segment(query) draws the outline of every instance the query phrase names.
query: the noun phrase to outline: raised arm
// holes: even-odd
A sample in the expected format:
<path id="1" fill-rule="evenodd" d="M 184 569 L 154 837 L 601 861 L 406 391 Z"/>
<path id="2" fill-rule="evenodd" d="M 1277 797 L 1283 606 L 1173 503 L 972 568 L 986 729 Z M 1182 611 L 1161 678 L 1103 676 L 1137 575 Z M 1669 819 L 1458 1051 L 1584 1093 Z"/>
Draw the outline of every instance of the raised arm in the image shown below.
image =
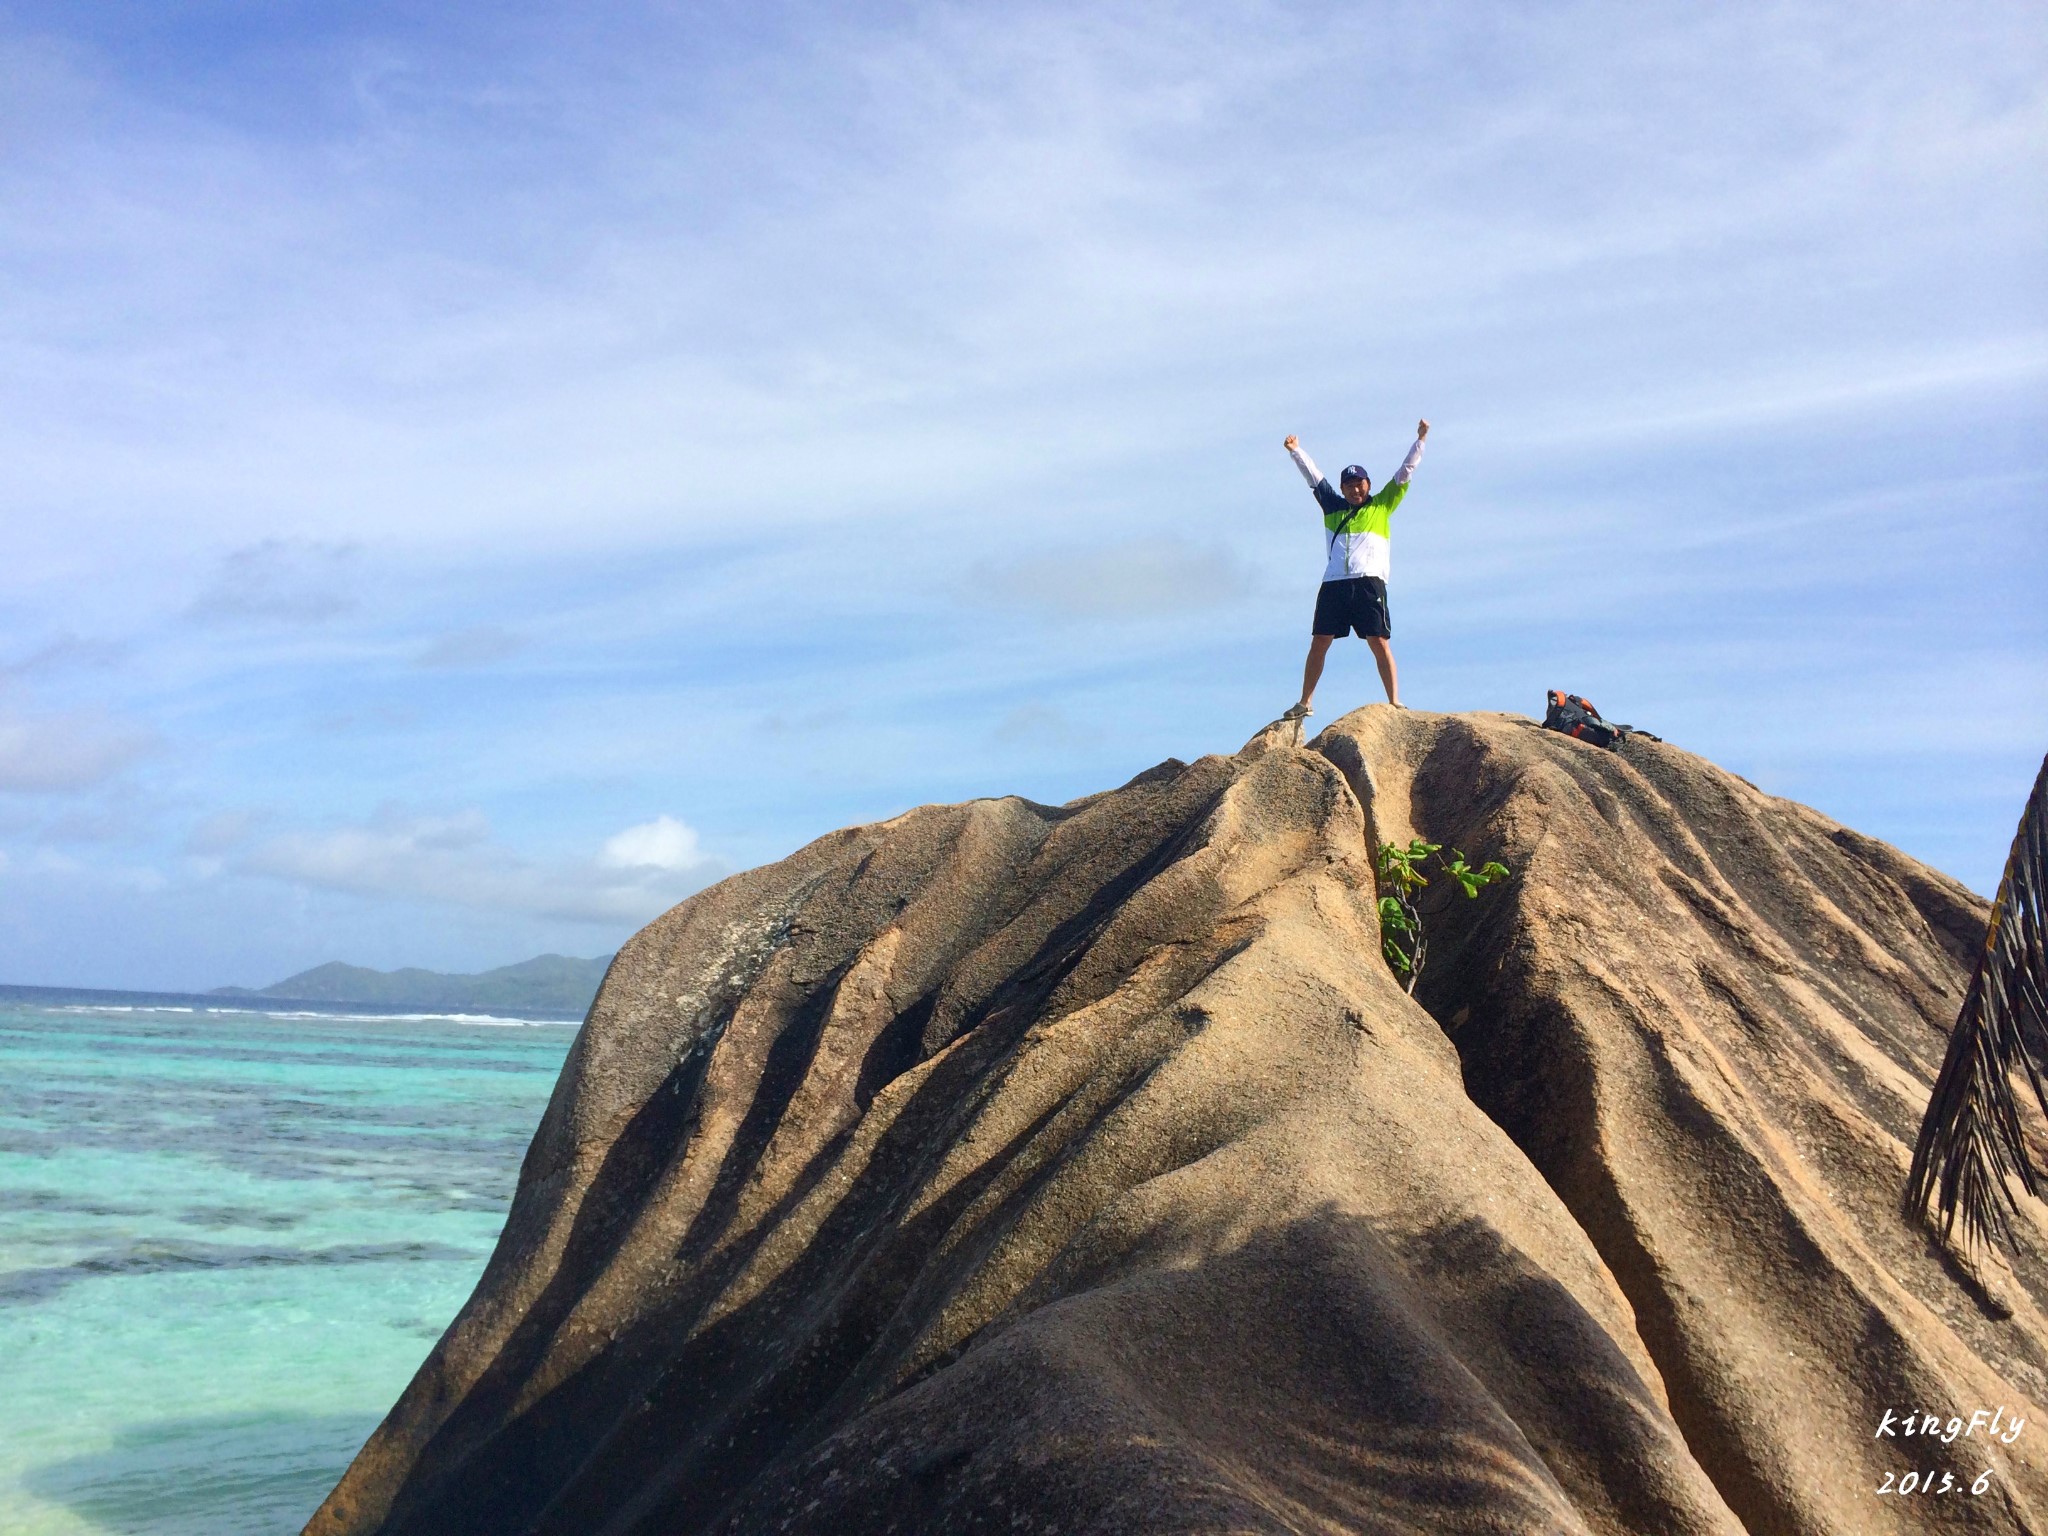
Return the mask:
<path id="1" fill-rule="evenodd" d="M 1312 490 L 1325 478 L 1308 455 L 1300 446 L 1297 436 L 1290 434 L 1283 440 L 1283 445 Z"/>
<path id="2" fill-rule="evenodd" d="M 1391 478 L 1390 485 L 1407 485 L 1422 456 L 1424 444 L 1430 425 L 1426 420 L 1419 421 L 1417 436 L 1415 441 L 1399 468 Z"/>

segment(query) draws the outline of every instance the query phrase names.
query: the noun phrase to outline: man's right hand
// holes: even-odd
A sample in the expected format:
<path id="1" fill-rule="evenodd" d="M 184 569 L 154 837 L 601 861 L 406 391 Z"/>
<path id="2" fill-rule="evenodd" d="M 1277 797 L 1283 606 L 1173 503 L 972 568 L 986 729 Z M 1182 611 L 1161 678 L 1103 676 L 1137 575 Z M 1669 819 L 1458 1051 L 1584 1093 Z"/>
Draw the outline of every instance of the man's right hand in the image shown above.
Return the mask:
<path id="1" fill-rule="evenodd" d="M 1283 447 L 1287 450 L 1291 452 L 1298 448 L 1298 436 L 1290 434 L 1283 441 Z"/>

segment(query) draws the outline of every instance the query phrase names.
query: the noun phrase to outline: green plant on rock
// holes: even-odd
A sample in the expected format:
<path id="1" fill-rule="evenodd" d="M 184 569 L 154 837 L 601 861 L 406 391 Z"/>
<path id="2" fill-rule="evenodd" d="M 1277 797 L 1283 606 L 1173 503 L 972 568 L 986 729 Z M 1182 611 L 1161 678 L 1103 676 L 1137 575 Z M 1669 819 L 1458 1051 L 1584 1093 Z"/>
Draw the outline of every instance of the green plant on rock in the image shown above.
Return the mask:
<path id="1" fill-rule="evenodd" d="M 1416 895 L 1431 884 L 1431 878 L 1423 866 L 1433 858 L 1440 873 L 1454 880 L 1467 898 L 1476 898 L 1480 890 L 1509 876 L 1508 866 L 1492 860 L 1474 868 L 1460 851 L 1453 848 L 1446 859 L 1441 845 L 1416 838 L 1404 848 L 1391 842 L 1380 844 L 1377 861 L 1380 894 L 1378 900 L 1383 955 L 1393 972 L 1405 978 L 1405 990 L 1413 994 L 1427 954 L 1422 915 L 1416 904 Z"/>

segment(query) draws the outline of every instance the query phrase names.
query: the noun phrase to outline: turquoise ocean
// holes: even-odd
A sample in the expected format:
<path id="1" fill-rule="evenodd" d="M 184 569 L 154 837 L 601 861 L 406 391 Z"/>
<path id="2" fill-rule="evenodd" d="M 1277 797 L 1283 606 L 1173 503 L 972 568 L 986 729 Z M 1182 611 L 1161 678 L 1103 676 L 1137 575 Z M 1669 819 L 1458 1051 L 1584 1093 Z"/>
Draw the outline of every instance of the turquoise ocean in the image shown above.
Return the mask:
<path id="1" fill-rule="evenodd" d="M 388 1408 L 473 1287 L 503 1222 L 522 1158 L 575 1032 L 574 1023 L 283 1007 L 268 1013 L 212 1000 L 0 989 L 0 1534 L 117 1533 L 228 1536 L 297 1532 Z"/>

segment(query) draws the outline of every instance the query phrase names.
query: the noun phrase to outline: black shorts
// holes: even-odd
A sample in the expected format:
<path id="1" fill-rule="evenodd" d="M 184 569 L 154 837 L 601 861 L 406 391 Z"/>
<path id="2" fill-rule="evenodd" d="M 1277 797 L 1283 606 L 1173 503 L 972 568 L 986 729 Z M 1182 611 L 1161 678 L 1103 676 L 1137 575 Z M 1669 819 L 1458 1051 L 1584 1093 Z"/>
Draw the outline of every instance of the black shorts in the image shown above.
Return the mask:
<path id="1" fill-rule="evenodd" d="M 1316 601 L 1312 632 L 1316 636 L 1343 636 L 1355 629 L 1360 638 L 1392 636 L 1385 581 L 1379 577 L 1364 576 L 1323 582 Z"/>

